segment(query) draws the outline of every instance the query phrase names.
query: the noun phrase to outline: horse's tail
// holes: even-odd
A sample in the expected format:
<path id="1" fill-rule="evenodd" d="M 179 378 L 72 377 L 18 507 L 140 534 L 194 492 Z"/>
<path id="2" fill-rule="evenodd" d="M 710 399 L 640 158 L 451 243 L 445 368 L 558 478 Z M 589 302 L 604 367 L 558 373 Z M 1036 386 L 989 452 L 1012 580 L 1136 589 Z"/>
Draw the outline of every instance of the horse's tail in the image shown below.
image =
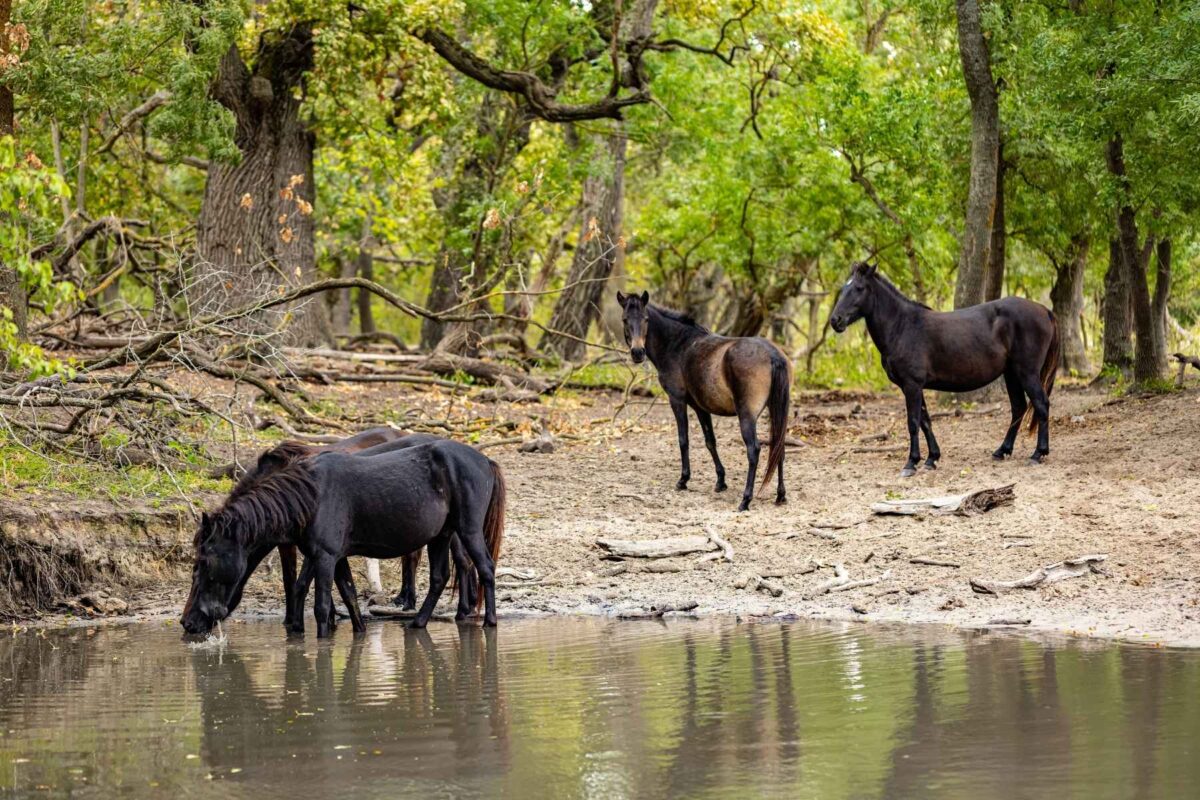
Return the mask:
<path id="1" fill-rule="evenodd" d="M 1061 348 L 1057 321 L 1052 311 L 1047 310 L 1051 325 L 1051 337 L 1048 351 L 1040 373 L 1041 384 L 1048 400 L 1053 390 L 1060 360 Z M 1036 429 L 1036 421 L 1033 417 L 1032 402 L 1026 410 L 1025 417 L 1029 419 L 1027 433 L 1033 435 Z"/>
<path id="2" fill-rule="evenodd" d="M 489 463 L 494 479 L 490 500 L 484 519 L 483 530 L 485 540 L 494 566 L 498 563 L 504 533 L 506 498 L 506 486 L 502 470 L 499 464 L 489 459 Z M 476 601 L 476 612 L 482 607 L 484 600 L 484 593 L 479 591 Z"/>
<path id="3" fill-rule="evenodd" d="M 772 347 L 771 362 L 771 380 L 767 405 L 770 421 L 770 437 L 766 473 L 760 486 L 760 495 L 770 481 L 775 471 L 780 469 L 784 451 L 790 401 L 791 371 L 787 358 L 778 350 Z"/>

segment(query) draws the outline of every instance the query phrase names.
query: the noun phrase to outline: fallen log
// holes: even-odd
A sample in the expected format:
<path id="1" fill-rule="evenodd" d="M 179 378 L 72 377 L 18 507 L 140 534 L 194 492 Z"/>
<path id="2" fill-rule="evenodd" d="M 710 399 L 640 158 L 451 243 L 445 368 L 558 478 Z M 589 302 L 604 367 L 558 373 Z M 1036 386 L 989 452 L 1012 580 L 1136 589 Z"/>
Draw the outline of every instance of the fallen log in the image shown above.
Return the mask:
<path id="1" fill-rule="evenodd" d="M 715 552 L 706 554 L 700 557 L 697 563 L 702 563 L 713 560 L 719 560 L 723 559 L 730 564 L 734 561 L 734 551 L 729 542 L 722 538 L 710 529 L 708 535 L 710 541 L 718 546 L 721 552 Z"/>
<path id="2" fill-rule="evenodd" d="M 940 514 L 955 514 L 965 516 L 971 516 L 983 513 L 997 507 L 1012 504 L 1015 499 L 1013 484 L 990 489 L 984 489 L 960 495 L 952 495 L 929 498 L 897 500 L 888 500 L 872 504 L 871 509 L 875 514 L 918 515 L 927 513 Z"/>
<path id="3" fill-rule="evenodd" d="M 960 568 L 961 564 L 954 562 L 947 561 L 924 557 L 914 557 L 909 560 L 911 564 L 932 566 L 954 568 Z"/>
<path id="4" fill-rule="evenodd" d="M 648 610 L 640 610 L 617 613 L 618 619 L 627 620 L 658 619 L 669 613 L 675 613 L 688 612 L 696 609 L 699 605 L 697 601 L 686 601 L 679 604 L 669 604 L 659 607 L 652 607 Z"/>
<path id="5" fill-rule="evenodd" d="M 639 541 L 602 538 L 596 540 L 596 544 L 613 556 L 628 558 L 666 558 L 711 551 L 720 547 L 707 536 L 685 536 L 653 540 L 643 540 Z"/>
<path id="6" fill-rule="evenodd" d="M 1002 591 L 1025 588 L 1032 588 L 1066 579 L 1092 574 L 1108 575 L 1099 565 L 1107 559 L 1107 554 L 1089 554 L 1068 559 L 1041 567 L 1024 577 L 1013 581 L 991 581 L 980 578 L 972 578 L 969 583 L 973 591 L 982 594 L 997 594 Z"/>

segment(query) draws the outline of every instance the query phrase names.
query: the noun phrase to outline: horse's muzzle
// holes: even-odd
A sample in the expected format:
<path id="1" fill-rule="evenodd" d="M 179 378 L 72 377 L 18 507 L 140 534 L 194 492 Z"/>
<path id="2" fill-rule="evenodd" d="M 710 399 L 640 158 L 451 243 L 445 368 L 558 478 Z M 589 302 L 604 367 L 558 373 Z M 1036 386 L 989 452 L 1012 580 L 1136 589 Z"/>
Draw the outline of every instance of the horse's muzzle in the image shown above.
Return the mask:
<path id="1" fill-rule="evenodd" d="M 846 321 L 840 316 L 830 317 L 830 325 L 836 333 L 843 333 L 847 326 Z"/>
<path id="2" fill-rule="evenodd" d="M 644 348 L 632 348 L 630 354 L 632 359 L 635 364 L 640 364 L 646 359 L 646 352 Z"/>

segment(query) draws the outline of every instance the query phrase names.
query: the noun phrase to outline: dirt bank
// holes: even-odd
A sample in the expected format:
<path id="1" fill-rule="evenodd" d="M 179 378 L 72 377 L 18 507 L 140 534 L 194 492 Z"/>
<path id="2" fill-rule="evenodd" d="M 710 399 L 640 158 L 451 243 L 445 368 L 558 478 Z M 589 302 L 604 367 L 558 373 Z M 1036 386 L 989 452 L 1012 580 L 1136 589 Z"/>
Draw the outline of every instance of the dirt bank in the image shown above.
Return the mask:
<path id="1" fill-rule="evenodd" d="M 786 466 L 790 503 L 778 508 L 765 498 L 744 515 L 734 512 L 746 463 L 734 420 L 717 420 L 717 437 L 732 489 L 714 495 L 712 465 L 693 422 L 692 489 L 677 493 L 678 459 L 672 419 L 663 401 L 639 400 L 620 409 L 617 395 L 582 393 L 550 402 L 511 406 L 481 405 L 441 392 L 398 392 L 394 388 L 340 387 L 327 391 L 365 425 L 403 411 L 408 419 L 506 420 L 506 437 L 545 428 L 563 435 L 552 453 L 522 454 L 512 444 L 487 450 L 506 469 L 511 495 L 503 565 L 533 570 L 534 581 L 504 580 L 501 610 L 612 614 L 696 602 L 696 612 L 803 616 L 982 625 L 998 619 L 1029 620 L 1029 628 L 1200 647 L 1200 541 L 1197 468 L 1200 464 L 1200 391 L 1194 388 L 1169 396 L 1115 400 L 1099 391 L 1059 390 L 1054 401 L 1051 459 L 1035 468 L 1023 460 L 1033 442 L 1020 440 L 1021 458 L 1000 464 L 989 459 L 1006 426 L 1007 411 L 940 417 L 934 423 L 944 453 L 940 470 L 901 480 L 902 452 L 854 452 L 903 444 L 906 435 L 899 396 L 804 396 L 796 403 Z M 122 584 L 120 566 L 95 579 L 131 601 L 131 610 L 161 613 L 183 601 L 189 525 L 163 526 L 155 533 L 161 580 L 147 568 L 136 588 Z M 599 537 L 651 539 L 712 531 L 729 541 L 735 561 L 698 563 L 696 555 L 656 561 L 651 573 L 645 560 L 607 561 L 595 543 Z M 883 517 L 870 515 L 869 504 L 885 499 L 957 493 L 1015 483 L 1016 503 L 976 517 Z M 1088 553 L 1107 553 L 1106 572 L 993 596 L 973 593 L 969 579 L 1013 580 L 1049 563 Z M 888 576 L 872 586 L 812 598 L 813 589 L 833 576 L 832 563 L 842 563 L 852 580 Z M 245 610 L 278 609 L 280 594 L 274 575 L 254 579 Z M 766 575 L 783 591 L 778 597 L 740 586 L 747 574 Z M 385 567 L 385 582 L 398 585 L 395 570 Z M 912 564 L 916 557 L 958 566 Z M 813 534 L 814 525 L 848 526 Z"/>

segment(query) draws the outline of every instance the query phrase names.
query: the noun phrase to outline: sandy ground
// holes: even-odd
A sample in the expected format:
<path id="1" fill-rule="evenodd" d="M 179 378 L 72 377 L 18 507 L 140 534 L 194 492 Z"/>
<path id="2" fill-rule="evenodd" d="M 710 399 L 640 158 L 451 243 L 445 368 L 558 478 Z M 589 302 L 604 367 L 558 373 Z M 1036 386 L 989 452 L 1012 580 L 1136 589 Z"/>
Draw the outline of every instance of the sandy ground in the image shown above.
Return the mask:
<path id="1" fill-rule="evenodd" d="M 1200 485 L 1200 390 L 1170 396 L 1114 400 L 1099 391 L 1059 391 L 1054 399 L 1050 460 L 1038 467 L 1026 462 L 1033 440 L 1018 441 L 1019 458 L 996 464 L 989 455 L 1003 436 L 1008 411 L 934 420 L 943 455 L 940 469 L 902 480 L 903 452 L 854 453 L 852 447 L 906 443 L 900 397 L 799 399 L 790 434 L 804 445 L 787 449 L 788 505 L 774 506 L 773 489 L 747 513 L 735 512 L 746 461 L 734 419 L 717 420 L 716 431 L 731 490 L 713 493 L 713 468 L 693 420 L 691 487 L 677 492 L 678 458 L 673 421 L 661 402 L 650 408 L 638 430 L 597 443 L 568 445 L 550 454 L 518 454 L 508 447 L 491 452 L 509 474 L 510 510 L 503 564 L 535 570 L 540 585 L 502 590 L 503 607 L 558 612 L 621 613 L 696 601 L 696 612 L 926 622 L 978 627 L 998 619 L 1028 619 L 1029 629 L 1200 647 L 1200 509 L 1196 502 Z M 733 563 L 697 563 L 698 555 L 656 561 L 653 568 L 677 572 L 648 572 L 645 559 L 627 559 L 623 575 L 604 577 L 617 563 L 603 560 L 596 538 L 651 539 L 710 531 L 728 540 L 735 552 Z M 879 500 L 960 493 L 1015 483 L 1016 503 L 975 517 L 933 516 L 914 518 L 872 515 L 868 507 Z M 1013 580 L 1051 562 L 1090 553 L 1107 554 L 1106 572 L 993 596 L 973 593 L 968 579 Z M 811 565 L 842 562 L 853 580 L 889 575 L 874 586 L 811 598 L 813 588 L 832 577 L 834 570 Z M 737 587 L 746 574 L 775 575 L 781 596 Z M 855 524 L 832 532 L 833 541 L 809 532 L 819 523 Z M 916 556 L 961 565 L 931 566 L 909 563 Z M 886 432 L 890 440 L 860 445 L 858 438 Z"/>
<path id="2" fill-rule="evenodd" d="M 622 407 L 617 392 L 580 392 L 539 403 L 514 405 L 474 403 L 452 393 L 386 385 L 341 385 L 317 391 L 364 427 L 387 419 L 473 427 L 483 441 L 531 436 L 541 428 L 557 434 L 551 453 L 520 453 L 514 444 L 486 450 L 506 471 L 509 489 L 507 532 L 501 565 L 534 572 L 534 580 L 502 579 L 500 612 L 623 614 L 695 603 L 694 613 L 808 617 L 983 626 L 1000 619 L 1030 621 L 1025 629 L 1200 647 L 1200 426 L 1200 387 L 1167 396 L 1115 399 L 1101 391 L 1059 386 L 1053 399 L 1050 459 L 1039 467 L 1026 463 L 1033 439 L 1018 440 L 1018 458 L 997 464 L 989 458 L 1007 427 L 1007 403 L 957 417 L 948 412 L 933 421 L 943 454 L 940 469 L 901 479 L 904 452 L 854 452 L 854 448 L 907 447 L 900 395 L 805 394 L 795 398 L 785 470 L 790 503 L 775 507 L 773 488 L 746 513 L 735 512 L 746 467 L 735 419 L 716 419 L 716 431 L 730 490 L 713 493 L 714 469 L 693 418 L 691 489 L 675 491 L 679 466 L 673 419 L 662 399 L 637 398 Z M 910 518 L 872 515 L 870 504 L 886 499 L 954 494 L 1015 483 L 1015 503 L 975 517 L 937 516 Z M 597 538 L 654 539 L 710 532 L 727 539 L 734 551 L 734 562 L 698 562 L 698 555 L 659 560 L 607 561 Z M 1091 553 L 1106 554 L 1105 572 L 993 596 L 973 593 L 968 580 L 1014 580 L 1055 561 Z M 280 609 L 282 599 L 277 577 L 259 570 L 240 614 Z M 187 586 L 165 586 L 140 596 L 133 610 L 160 614 L 175 613 Z M 852 580 L 885 577 L 873 586 L 813 597 L 813 588 L 832 577 L 834 563 L 842 563 Z M 747 575 L 765 575 L 784 590 L 778 597 L 742 586 Z M 398 589 L 397 562 L 383 568 L 388 589 Z M 933 566 L 910 563 L 918 556 L 959 565 Z M 841 526 L 817 535 L 810 530 L 820 524 Z M 884 441 L 859 440 L 886 433 Z"/>

